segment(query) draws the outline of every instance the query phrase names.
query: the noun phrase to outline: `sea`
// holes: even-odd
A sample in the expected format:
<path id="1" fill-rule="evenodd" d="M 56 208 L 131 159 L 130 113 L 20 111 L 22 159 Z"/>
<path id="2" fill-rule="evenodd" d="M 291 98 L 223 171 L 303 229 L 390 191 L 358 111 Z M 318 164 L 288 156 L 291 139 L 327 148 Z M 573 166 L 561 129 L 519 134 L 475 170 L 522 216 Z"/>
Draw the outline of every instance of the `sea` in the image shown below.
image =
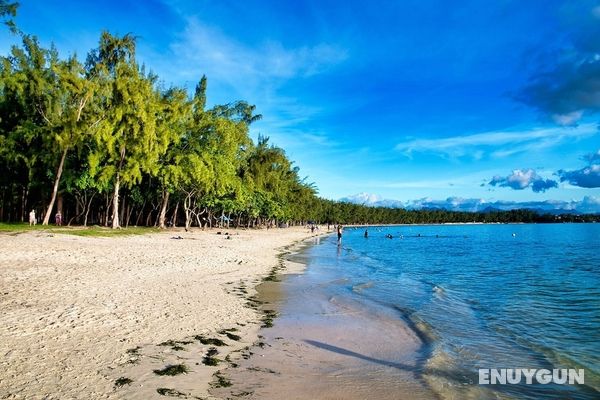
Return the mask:
<path id="1" fill-rule="evenodd" d="M 277 306 L 280 317 L 275 319 L 273 328 L 264 329 L 267 346 L 247 369 L 277 371 L 272 381 L 261 376 L 254 388 L 257 398 L 289 398 L 461 399 L 600 399 L 600 224 L 492 224 L 345 227 L 341 244 L 334 235 L 319 237 L 292 258 L 307 265 L 304 273 L 286 278 L 282 284 L 284 294 Z M 479 382 L 479 369 L 584 369 L 584 384 L 526 383 L 484 385 Z"/>

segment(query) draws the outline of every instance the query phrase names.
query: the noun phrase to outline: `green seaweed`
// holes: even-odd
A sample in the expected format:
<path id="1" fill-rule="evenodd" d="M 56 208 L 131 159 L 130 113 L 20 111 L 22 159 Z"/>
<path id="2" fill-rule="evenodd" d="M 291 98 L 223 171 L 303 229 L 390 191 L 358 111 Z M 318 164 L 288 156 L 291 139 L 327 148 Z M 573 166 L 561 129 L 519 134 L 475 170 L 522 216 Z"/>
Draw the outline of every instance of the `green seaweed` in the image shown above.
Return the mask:
<path id="1" fill-rule="evenodd" d="M 194 338 L 199 341 L 204 345 L 212 345 L 221 347 L 222 346 L 228 346 L 225 342 L 220 339 L 216 338 L 207 338 L 201 335 L 196 335 Z"/>
<path id="2" fill-rule="evenodd" d="M 163 396 L 178 397 L 184 397 L 185 399 L 186 395 L 185 394 L 174 389 L 166 388 L 157 388 L 157 393 Z"/>
<path id="3" fill-rule="evenodd" d="M 250 367 L 246 369 L 250 371 L 269 373 L 270 374 L 278 374 L 277 372 L 269 368 L 251 367 Z"/>
<path id="4" fill-rule="evenodd" d="M 217 380 L 217 382 L 215 382 L 211 383 L 211 386 L 215 388 L 228 387 L 232 386 L 232 385 L 231 381 L 223 376 L 220 371 L 218 371 L 213 375 Z"/>
<path id="5" fill-rule="evenodd" d="M 141 348 L 142 347 L 138 346 L 137 347 L 126 350 L 127 355 L 128 354 L 135 355 L 139 355 L 139 351 Z"/>
<path id="6" fill-rule="evenodd" d="M 209 349 L 207 353 L 207 356 L 210 357 L 214 356 L 214 355 L 218 354 L 218 350 L 215 348 L 213 347 Z"/>
<path id="7" fill-rule="evenodd" d="M 163 370 L 157 370 L 159 369 L 152 371 L 156 374 L 162 376 L 173 376 L 181 374 L 186 373 L 189 371 L 186 365 L 184 364 L 178 364 L 176 365 L 169 365 L 162 369 Z"/>
<path id="8" fill-rule="evenodd" d="M 247 391 L 241 391 L 243 392 L 233 393 L 232 392 L 232 396 L 237 397 L 244 397 L 252 395 L 255 392 Z"/>
<path id="9" fill-rule="evenodd" d="M 216 348 L 212 347 L 208 351 L 206 355 L 203 359 L 203 364 L 210 366 L 215 366 L 217 365 L 222 361 L 214 356 L 218 354 L 218 350 Z"/>
<path id="10" fill-rule="evenodd" d="M 242 339 L 241 336 L 227 332 L 227 333 L 224 334 L 230 339 L 236 341 L 240 341 Z"/>
<path id="11" fill-rule="evenodd" d="M 239 330 L 236 328 L 231 328 L 227 329 L 224 329 L 218 332 L 220 334 L 227 336 L 230 340 L 239 341 L 242 339 L 239 335 L 231 333 L 232 332 L 236 332 Z"/>
<path id="12" fill-rule="evenodd" d="M 264 316 L 262 320 L 263 324 L 261 327 L 265 328 L 269 328 L 273 327 L 273 321 L 277 316 L 277 312 L 273 310 L 263 310 Z"/>
<path id="13" fill-rule="evenodd" d="M 126 362 L 129 364 L 136 364 L 139 362 L 139 358 L 140 356 L 139 351 L 141 348 L 142 347 L 138 346 L 137 347 L 126 350 L 126 352 L 129 356 L 133 356 Z"/>
<path id="14" fill-rule="evenodd" d="M 115 387 L 120 387 L 126 385 L 130 385 L 133 381 L 132 379 L 125 377 L 119 377 L 115 382 Z"/>
<path id="15" fill-rule="evenodd" d="M 192 343 L 192 341 L 180 341 L 168 340 L 157 345 L 162 346 L 170 346 L 173 350 L 177 351 L 181 350 L 185 350 L 185 348 L 181 345 L 187 345 Z"/>
<path id="16" fill-rule="evenodd" d="M 202 361 L 203 364 L 209 366 L 216 366 L 222 361 L 219 359 L 214 357 L 206 356 L 205 356 Z"/>

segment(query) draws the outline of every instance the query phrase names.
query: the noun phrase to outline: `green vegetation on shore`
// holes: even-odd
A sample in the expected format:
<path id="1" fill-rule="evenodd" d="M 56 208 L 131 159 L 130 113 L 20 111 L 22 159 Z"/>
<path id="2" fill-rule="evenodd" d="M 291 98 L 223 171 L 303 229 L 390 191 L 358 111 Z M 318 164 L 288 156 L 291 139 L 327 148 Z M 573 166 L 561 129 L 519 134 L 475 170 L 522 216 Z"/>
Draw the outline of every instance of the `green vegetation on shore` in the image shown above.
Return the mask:
<path id="1" fill-rule="evenodd" d="M 32 209 L 43 226 L 53 222 L 56 213 L 60 210 L 63 224 L 96 225 L 105 227 L 152 226 L 243 226 L 247 227 L 304 224 L 308 222 L 376 224 L 466 222 L 555 222 L 555 218 L 523 210 L 502 212 L 472 213 L 427 210 L 411 211 L 349 204 L 318 198 L 316 187 L 304 178 L 282 148 L 272 145 L 266 136 L 259 136 L 255 143 L 248 134 L 250 125 L 261 118 L 253 105 L 241 100 L 207 107 L 207 77 L 201 76 L 192 97 L 182 87 L 166 87 L 159 78 L 136 60 L 136 38 L 132 35 L 114 36 L 107 32 L 102 33 L 97 48 L 91 50 L 83 63 L 74 55 L 62 59 L 55 47 L 43 48 L 36 37 L 22 32 L 13 23 L 18 4 L 0 0 L 0 16 L 15 34 L 20 36 L 23 45 L 13 47 L 8 55 L 0 56 L 0 222 L 27 222 Z M 593 217 L 564 216 L 561 221 L 586 221 Z M 101 235 L 99 228 L 68 233 Z"/>
<path id="2" fill-rule="evenodd" d="M 0 222 L 27 222 L 31 210 L 36 211 L 36 217 L 44 226 L 53 221 L 59 209 L 64 224 L 94 224 L 116 228 L 129 226 L 212 225 L 219 223 L 249 226 L 306 220 L 317 202 L 316 189 L 299 176 L 299 171 L 281 148 L 271 145 L 266 137 L 260 137 L 256 143 L 249 137 L 249 125 L 262 117 L 254 113 L 255 107 L 243 101 L 207 108 L 207 78 L 201 77 L 193 96 L 189 97 L 184 88 L 164 87 L 157 76 L 149 72 L 136 61 L 136 39 L 131 35 L 119 37 L 103 32 L 96 49 L 91 50 L 84 64 L 73 56 L 63 60 L 54 48 L 44 49 L 36 37 L 21 33 L 22 45 L 13 47 L 9 54 L 0 58 L 0 166 L 3 172 L 0 178 Z"/>
<path id="3" fill-rule="evenodd" d="M 33 231 L 43 233 L 53 234 L 56 233 L 80 236 L 103 237 L 123 236 L 132 235 L 140 235 L 160 232 L 159 228 L 151 227 L 130 227 L 126 229 L 114 230 L 110 228 L 98 226 L 90 226 L 86 227 L 78 226 L 74 226 L 70 227 L 66 226 L 44 226 L 40 225 L 30 226 L 25 223 L 0 223 L 0 233 L 20 233 Z"/>

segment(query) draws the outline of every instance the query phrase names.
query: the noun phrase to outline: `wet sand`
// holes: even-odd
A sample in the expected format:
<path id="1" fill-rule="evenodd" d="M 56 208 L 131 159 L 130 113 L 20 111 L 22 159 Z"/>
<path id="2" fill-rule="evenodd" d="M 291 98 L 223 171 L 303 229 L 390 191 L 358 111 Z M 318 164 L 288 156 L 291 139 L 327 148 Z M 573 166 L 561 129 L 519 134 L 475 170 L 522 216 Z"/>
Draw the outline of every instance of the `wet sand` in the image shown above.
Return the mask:
<path id="1" fill-rule="evenodd" d="M 210 393 L 221 398 L 235 397 L 257 399 L 430 399 L 436 397 L 423 380 L 420 372 L 427 355 L 424 350 L 425 342 L 404 321 L 391 311 L 355 302 L 345 296 L 331 296 L 329 288 L 336 285 L 344 285 L 344 281 L 320 281 L 316 275 L 299 274 L 284 276 L 281 282 L 268 282 L 258 286 L 263 311 L 275 310 L 279 315 L 274 321 L 274 327 L 260 329 L 261 342 L 233 358 L 236 367 L 227 369 L 222 374 L 232 381 L 232 387 L 213 389 Z"/>

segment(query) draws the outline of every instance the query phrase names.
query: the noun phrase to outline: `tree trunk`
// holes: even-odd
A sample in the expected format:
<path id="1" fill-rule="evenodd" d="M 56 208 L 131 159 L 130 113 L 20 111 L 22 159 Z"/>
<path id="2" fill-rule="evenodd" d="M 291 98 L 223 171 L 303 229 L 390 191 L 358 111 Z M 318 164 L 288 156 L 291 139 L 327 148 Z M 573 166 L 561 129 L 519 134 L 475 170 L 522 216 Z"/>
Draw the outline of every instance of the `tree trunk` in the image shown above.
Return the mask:
<path id="1" fill-rule="evenodd" d="M 21 203 L 21 222 L 25 222 L 25 210 L 27 206 L 28 191 L 29 185 L 29 183 L 27 186 L 23 186 L 22 190 Z"/>
<path id="2" fill-rule="evenodd" d="M 190 200 L 191 195 L 188 195 L 184 200 L 185 221 L 185 230 L 188 231 L 190 227 L 190 208 L 191 198 Z"/>
<path id="3" fill-rule="evenodd" d="M 120 222 L 124 222 L 125 220 L 125 210 L 128 208 L 125 206 L 128 206 L 127 196 L 125 195 L 124 194 L 123 200 L 120 205 L 120 213 L 119 220 Z"/>
<path id="4" fill-rule="evenodd" d="M 136 227 L 140 225 L 140 220 L 143 216 L 143 212 L 145 208 L 146 201 L 145 199 L 139 211 L 136 215 L 136 220 L 135 225 Z"/>
<path id="5" fill-rule="evenodd" d="M 135 208 L 130 205 L 132 204 L 129 204 L 128 207 L 127 218 L 126 223 L 126 227 L 130 226 L 129 225 L 130 220 L 134 209 Z"/>
<path id="6" fill-rule="evenodd" d="M 83 213 L 80 208 L 81 206 L 81 202 L 78 196 L 76 196 L 76 203 L 75 218 L 79 219 Z M 70 224 L 73 219 L 73 217 L 69 222 L 68 226 L 69 225 L 70 227 Z"/>
<path id="7" fill-rule="evenodd" d="M 176 227 L 177 223 L 177 218 L 178 212 L 179 202 L 177 202 L 176 205 L 172 218 L 171 225 L 172 227 Z"/>
<path id="8" fill-rule="evenodd" d="M 119 221 L 119 196 L 120 180 L 120 176 L 117 172 L 114 191 L 113 198 L 113 212 L 112 229 L 116 229 L 120 228 Z"/>
<path id="9" fill-rule="evenodd" d="M 159 217 L 159 228 L 161 229 L 165 229 L 166 227 L 165 223 L 166 215 L 167 208 L 169 199 L 169 193 L 166 189 L 163 197 L 163 201 Z"/>
<path id="10" fill-rule="evenodd" d="M 154 210 L 154 208 L 150 210 L 146 219 L 145 225 L 146 227 L 151 226 L 152 226 L 151 222 L 152 216 L 152 214 Z"/>
<path id="11" fill-rule="evenodd" d="M 68 150 L 66 147 L 63 151 L 59 164 L 57 171 L 53 188 L 52 196 L 45 215 L 42 225 L 48 225 L 50 218 L 54 205 L 56 198 L 59 184 L 62 173 L 63 172 L 64 164 Z"/>
<path id="12" fill-rule="evenodd" d="M 111 196 L 109 192 L 107 192 L 105 198 L 105 209 L 102 216 L 104 220 L 104 227 L 108 227 L 109 220 L 109 216 L 111 211 Z"/>

